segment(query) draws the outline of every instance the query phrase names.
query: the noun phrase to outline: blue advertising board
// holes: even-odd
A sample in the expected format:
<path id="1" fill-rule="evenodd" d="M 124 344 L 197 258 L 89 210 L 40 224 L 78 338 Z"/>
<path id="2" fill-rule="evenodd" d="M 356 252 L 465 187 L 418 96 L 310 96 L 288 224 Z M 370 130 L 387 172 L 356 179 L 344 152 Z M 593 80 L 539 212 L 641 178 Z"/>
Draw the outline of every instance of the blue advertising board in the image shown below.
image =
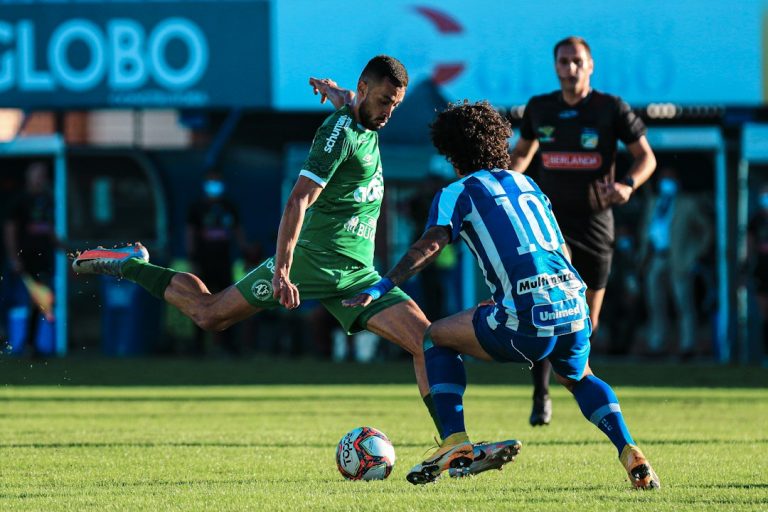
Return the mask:
<path id="1" fill-rule="evenodd" d="M 10 2 L 0 7 L 0 107 L 21 108 L 175 107 L 186 108 L 243 106 L 262 107 L 271 105 L 269 34 L 269 1 L 214 1 Z"/>
<path id="2" fill-rule="evenodd" d="M 559 0 L 532 2 L 525 0 L 390 0 L 386 1 L 360 0 L 350 12 L 360 13 L 355 22 L 341 22 L 339 13 L 344 11 L 339 0 L 292 1 L 276 0 L 273 4 L 273 87 L 275 108 L 290 110 L 324 109 L 313 95 L 306 93 L 306 76 L 327 76 L 348 87 L 354 87 L 362 67 L 374 55 L 385 53 L 399 58 L 408 69 L 413 85 L 430 79 L 439 86 L 443 96 L 450 101 L 487 99 L 495 105 L 511 107 L 525 104 L 532 95 L 545 93 L 559 88 L 554 68 L 553 47 L 558 40 L 571 35 L 584 36 L 591 46 L 595 65 L 592 83 L 594 88 L 615 94 L 636 105 L 658 102 L 697 104 L 754 105 L 768 100 L 766 47 L 768 43 L 768 1 L 669 0 Z"/>

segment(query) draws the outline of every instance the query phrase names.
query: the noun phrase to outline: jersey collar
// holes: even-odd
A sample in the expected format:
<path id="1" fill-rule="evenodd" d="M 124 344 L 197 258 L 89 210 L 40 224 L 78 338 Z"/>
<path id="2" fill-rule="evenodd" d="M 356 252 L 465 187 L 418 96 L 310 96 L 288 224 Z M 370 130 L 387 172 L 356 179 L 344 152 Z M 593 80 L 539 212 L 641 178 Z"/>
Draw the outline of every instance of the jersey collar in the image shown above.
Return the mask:
<path id="1" fill-rule="evenodd" d="M 568 104 L 563 97 L 562 91 L 559 92 L 557 96 L 559 103 L 566 107 L 571 108 L 579 108 L 582 106 L 587 104 L 590 100 L 593 94 L 594 90 L 593 88 L 590 88 L 589 94 L 577 103 L 573 105 Z"/>

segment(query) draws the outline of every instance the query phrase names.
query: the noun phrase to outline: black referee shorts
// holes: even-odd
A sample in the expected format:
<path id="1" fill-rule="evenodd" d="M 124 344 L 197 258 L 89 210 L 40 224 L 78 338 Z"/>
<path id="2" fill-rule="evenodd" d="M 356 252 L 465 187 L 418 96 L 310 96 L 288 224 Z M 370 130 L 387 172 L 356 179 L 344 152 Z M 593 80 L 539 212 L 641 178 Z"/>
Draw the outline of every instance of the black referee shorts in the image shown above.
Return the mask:
<path id="1" fill-rule="evenodd" d="M 568 243 L 568 247 L 571 253 L 571 259 L 573 265 L 590 290 L 600 290 L 606 288 L 610 272 L 613 253 L 613 249 L 608 249 L 600 253 L 586 250 L 577 245 Z"/>

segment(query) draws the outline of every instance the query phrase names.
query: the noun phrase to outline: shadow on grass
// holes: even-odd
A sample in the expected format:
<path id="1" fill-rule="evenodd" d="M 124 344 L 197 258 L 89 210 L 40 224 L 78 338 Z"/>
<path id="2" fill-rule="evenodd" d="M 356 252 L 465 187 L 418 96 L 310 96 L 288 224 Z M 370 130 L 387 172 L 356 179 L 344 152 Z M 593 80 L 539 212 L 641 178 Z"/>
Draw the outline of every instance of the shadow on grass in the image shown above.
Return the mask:
<path id="1" fill-rule="evenodd" d="M 36 361 L 0 356 L 0 386 L 56 385 L 61 386 L 190 386 L 231 385 L 414 384 L 412 363 L 408 360 L 368 364 L 344 363 L 302 359 L 255 358 L 232 360 L 148 359 L 118 359 L 74 357 Z M 768 369 L 753 367 L 740 367 L 705 365 L 652 364 L 643 362 L 607 362 L 593 361 L 591 365 L 595 373 L 614 386 L 675 387 L 764 388 L 768 379 Z M 531 377 L 527 367 L 514 364 L 495 364 L 472 361 L 467 364 L 470 384 L 509 384 L 530 385 Z"/>
<path id="2" fill-rule="evenodd" d="M 67 449 L 100 448 L 195 448 L 203 447 L 222 448 L 294 448 L 298 449 L 317 448 L 327 448 L 332 445 L 325 443 L 310 443 L 240 442 L 226 442 L 190 441 L 188 442 L 81 442 L 59 443 L 0 443 L 0 449 Z M 738 440 L 712 438 L 706 439 L 655 440 L 647 444 L 652 446 L 665 445 L 679 446 L 696 445 L 737 445 L 768 444 L 768 439 Z M 608 441 L 600 440 L 579 440 L 567 441 L 559 440 L 545 441 L 527 442 L 526 449 L 539 446 L 604 446 Z M 422 448 L 426 443 L 398 442 L 396 446 L 406 448 Z"/>

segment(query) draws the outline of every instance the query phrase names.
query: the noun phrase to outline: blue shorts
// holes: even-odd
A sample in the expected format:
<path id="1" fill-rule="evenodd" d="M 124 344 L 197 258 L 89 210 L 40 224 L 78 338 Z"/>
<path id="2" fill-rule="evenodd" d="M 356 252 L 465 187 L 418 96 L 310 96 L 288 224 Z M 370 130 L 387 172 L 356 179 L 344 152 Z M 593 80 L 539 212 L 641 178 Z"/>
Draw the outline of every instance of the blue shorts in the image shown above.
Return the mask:
<path id="1" fill-rule="evenodd" d="M 487 321 L 488 316 L 493 314 L 495 306 L 490 305 L 477 307 L 473 317 L 473 324 L 476 336 L 481 346 L 496 362 L 513 362 L 533 364 L 533 362 L 548 358 L 552 364 L 554 371 L 560 376 L 575 380 L 579 380 L 582 376 L 587 364 L 590 351 L 590 342 L 591 326 L 587 319 L 587 326 L 582 330 L 563 335 L 547 337 L 533 337 L 521 335 L 514 331 L 502 325 L 498 325 L 495 330 L 491 329 Z"/>

